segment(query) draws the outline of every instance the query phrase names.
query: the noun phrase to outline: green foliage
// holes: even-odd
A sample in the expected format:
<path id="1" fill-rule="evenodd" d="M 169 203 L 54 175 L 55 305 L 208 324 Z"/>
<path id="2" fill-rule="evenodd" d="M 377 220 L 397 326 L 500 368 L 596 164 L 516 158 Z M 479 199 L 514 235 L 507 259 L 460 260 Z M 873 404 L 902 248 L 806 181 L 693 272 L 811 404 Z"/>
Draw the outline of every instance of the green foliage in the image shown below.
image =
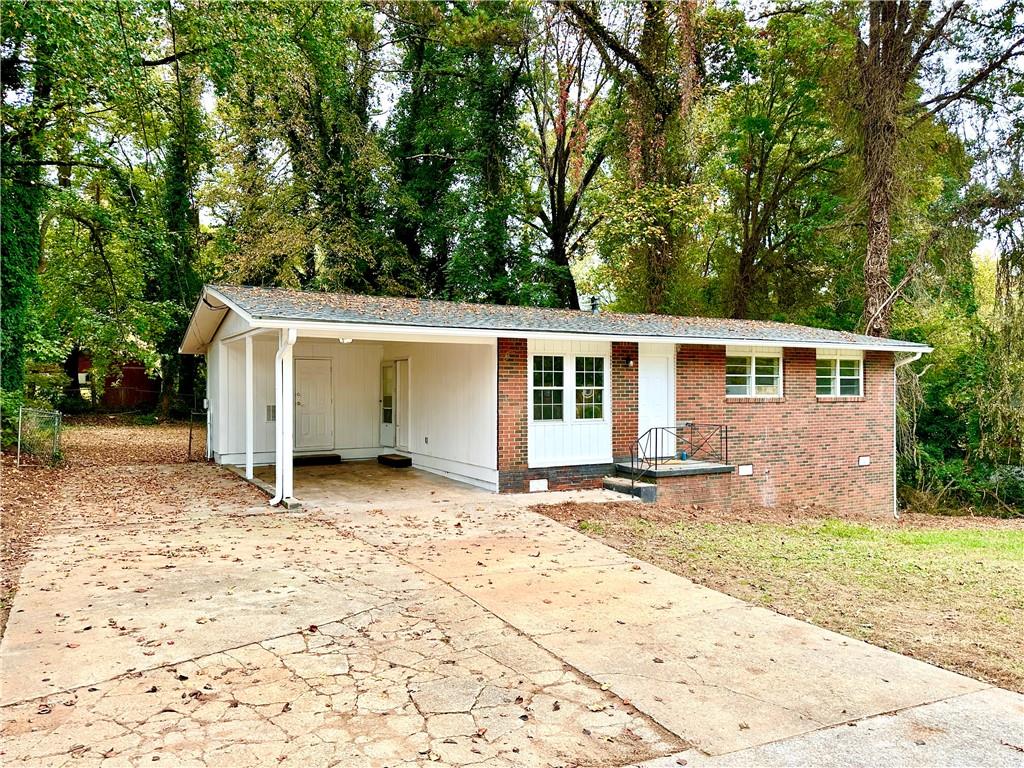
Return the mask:
<path id="1" fill-rule="evenodd" d="M 785 320 L 857 331 L 865 308 L 866 158 L 853 21 L 861 6 L 822 3 L 756 19 L 736 3 L 432 2 L 371 4 L 285 0 L 258 3 L 64 0 L 5 4 L 1 9 L 4 119 L 0 163 L 3 204 L 0 350 L 5 411 L 27 394 L 76 408 L 84 402 L 65 383 L 85 353 L 98 384 L 118 361 L 138 360 L 163 379 L 163 411 L 188 408 L 203 372 L 176 351 L 202 283 L 211 281 L 573 307 L 578 285 L 619 309 Z M 1012 2 L 963 10 L 903 91 L 894 149 L 889 268 L 896 336 L 930 343 L 937 351 L 905 374 L 900 412 L 902 488 L 952 504 L 1001 509 L 1019 504 L 1019 466 L 1024 463 L 1024 162 L 1019 59 L 1010 60 L 971 90 L 972 100 L 936 116 L 921 110 L 931 92 L 969 81 L 969 71 L 944 71 L 955 60 L 973 65 L 992 57 L 1021 26 Z M 974 264 L 972 254 L 982 237 L 995 240 L 999 260 Z"/>
<path id="2" fill-rule="evenodd" d="M 19 410 L 24 401 L 24 396 L 21 390 L 12 390 L 0 389 L 0 447 L 8 448 L 15 444 L 17 439 L 17 423 Z"/>

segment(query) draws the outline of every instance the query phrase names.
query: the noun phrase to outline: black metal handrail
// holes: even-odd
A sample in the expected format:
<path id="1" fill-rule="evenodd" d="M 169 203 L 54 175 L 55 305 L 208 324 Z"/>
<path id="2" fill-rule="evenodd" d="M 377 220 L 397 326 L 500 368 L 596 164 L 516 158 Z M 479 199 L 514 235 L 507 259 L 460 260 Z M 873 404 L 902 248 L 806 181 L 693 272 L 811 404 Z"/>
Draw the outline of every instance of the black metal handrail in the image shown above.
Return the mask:
<path id="1" fill-rule="evenodd" d="M 724 463 L 728 462 L 728 425 L 699 424 L 685 420 L 674 427 L 653 427 L 641 434 L 631 447 L 630 460 L 631 487 L 635 489 L 635 484 L 649 472 L 657 469 L 667 461 L 679 459 L 685 454 L 686 458 Z"/>

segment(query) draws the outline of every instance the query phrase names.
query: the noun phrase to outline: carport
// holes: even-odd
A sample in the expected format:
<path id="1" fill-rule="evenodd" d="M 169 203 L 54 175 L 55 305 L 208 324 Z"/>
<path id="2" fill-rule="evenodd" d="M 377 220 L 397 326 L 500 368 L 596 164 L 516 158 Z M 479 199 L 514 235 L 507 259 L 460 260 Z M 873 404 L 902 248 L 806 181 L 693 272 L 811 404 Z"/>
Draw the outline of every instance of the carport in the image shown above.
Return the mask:
<path id="1" fill-rule="evenodd" d="M 414 467 L 492 491 L 497 490 L 496 419 L 497 384 L 496 337 L 492 334 L 464 334 L 399 324 L 338 323 L 319 320 L 307 305 L 300 310 L 290 304 L 291 293 L 271 294 L 234 287 L 208 286 L 194 313 L 181 352 L 207 355 L 208 459 L 237 468 L 248 480 L 258 479 L 272 488 L 272 504 L 307 498 L 299 487 L 327 489 L 358 495 L 357 488 L 376 484 L 385 477 L 371 462 L 383 453 L 397 453 L 410 459 Z M 301 468 L 302 460 L 327 457 L 343 463 L 342 467 Z"/>

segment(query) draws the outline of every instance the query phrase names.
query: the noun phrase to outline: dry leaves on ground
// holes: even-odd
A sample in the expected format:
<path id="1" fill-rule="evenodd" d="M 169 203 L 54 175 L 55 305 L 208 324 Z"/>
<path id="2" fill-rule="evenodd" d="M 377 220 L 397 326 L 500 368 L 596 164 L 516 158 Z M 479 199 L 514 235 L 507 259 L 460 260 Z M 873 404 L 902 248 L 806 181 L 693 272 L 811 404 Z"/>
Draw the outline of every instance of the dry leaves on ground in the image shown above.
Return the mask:
<path id="1" fill-rule="evenodd" d="M 207 512 L 229 505 L 251 506 L 265 503 L 265 496 L 227 471 L 202 462 L 187 463 L 188 425 L 179 423 L 150 426 L 133 426 L 118 418 L 107 424 L 73 424 L 61 435 L 64 459 L 57 467 L 30 466 L 16 469 L 13 454 L 2 455 L 2 482 L 0 486 L 0 528 L 2 532 L 3 556 L 0 571 L 0 635 L 16 591 L 19 574 L 37 538 L 71 527 L 96 526 L 157 520 L 180 519 L 196 513 L 200 506 Z M 206 438 L 200 431 L 198 441 L 201 448 Z"/>

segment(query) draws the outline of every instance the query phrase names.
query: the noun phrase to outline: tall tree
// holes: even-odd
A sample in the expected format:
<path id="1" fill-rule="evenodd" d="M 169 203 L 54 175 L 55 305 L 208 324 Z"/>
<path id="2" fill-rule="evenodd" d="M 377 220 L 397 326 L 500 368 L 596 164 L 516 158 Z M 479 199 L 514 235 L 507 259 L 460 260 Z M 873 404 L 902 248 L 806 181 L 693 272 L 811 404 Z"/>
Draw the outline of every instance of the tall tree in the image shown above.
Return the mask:
<path id="1" fill-rule="evenodd" d="M 837 48 L 824 26 L 805 15 L 784 15 L 771 19 L 748 44 L 754 53 L 747 75 L 721 97 L 729 114 L 723 137 L 724 167 L 721 176 L 732 219 L 718 248 L 728 255 L 724 268 L 729 284 L 723 310 L 734 318 L 790 315 L 796 307 L 818 301 L 829 272 L 827 260 L 832 251 L 823 232 L 826 226 L 834 225 L 841 216 L 837 180 L 847 149 L 834 129 L 824 108 L 823 63 Z"/>
<path id="2" fill-rule="evenodd" d="M 952 0 L 942 8 L 927 0 L 872 0 L 862 5 L 840 7 L 840 16 L 854 37 L 854 62 L 857 70 L 855 119 L 859 137 L 857 148 L 862 167 L 866 210 L 867 249 L 864 260 L 865 302 L 862 329 L 871 336 L 889 334 L 893 303 L 897 296 L 891 285 L 892 222 L 900 191 L 897 176 L 901 148 L 914 126 L 942 115 L 963 101 L 979 97 L 991 79 L 1008 68 L 1019 68 L 1024 56 L 1024 27 L 1017 0 L 1011 0 L 989 10 L 967 4 L 965 0 Z M 929 90 L 929 75 L 945 65 L 940 59 L 955 56 L 969 63 L 953 82 L 938 82 Z"/>
<path id="3" fill-rule="evenodd" d="M 608 85 L 607 71 L 588 37 L 566 19 L 563 12 L 553 6 L 543 6 L 539 12 L 540 28 L 535 40 L 527 89 L 539 179 L 535 190 L 537 223 L 530 222 L 547 240 L 546 256 L 550 263 L 550 279 L 559 304 L 568 308 L 579 309 L 579 296 L 572 270 L 573 261 L 583 251 L 588 237 L 601 218 L 586 208 L 585 197 L 607 157 L 608 131 L 596 119 Z"/>
<path id="4" fill-rule="evenodd" d="M 639 32 L 635 30 L 635 19 L 627 19 L 620 31 L 614 30 L 602 19 L 599 7 L 576 0 L 565 0 L 563 6 L 579 27 L 593 42 L 603 60 L 626 93 L 625 142 L 625 161 L 632 187 L 638 191 L 668 189 L 687 183 L 686 168 L 680 168 L 671 149 L 688 121 L 698 95 L 699 77 L 696 35 L 697 7 L 695 0 L 683 0 L 671 5 L 655 0 L 647 0 L 639 5 Z M 670 298 L 669 288 L 680 248 L 679 233 L 670 221 L 660 221 L 652 229 L 651 236 L 635 247 L 635 266 L 642 274 L 640 308 L 649 312 L 666 312 Z"/>

